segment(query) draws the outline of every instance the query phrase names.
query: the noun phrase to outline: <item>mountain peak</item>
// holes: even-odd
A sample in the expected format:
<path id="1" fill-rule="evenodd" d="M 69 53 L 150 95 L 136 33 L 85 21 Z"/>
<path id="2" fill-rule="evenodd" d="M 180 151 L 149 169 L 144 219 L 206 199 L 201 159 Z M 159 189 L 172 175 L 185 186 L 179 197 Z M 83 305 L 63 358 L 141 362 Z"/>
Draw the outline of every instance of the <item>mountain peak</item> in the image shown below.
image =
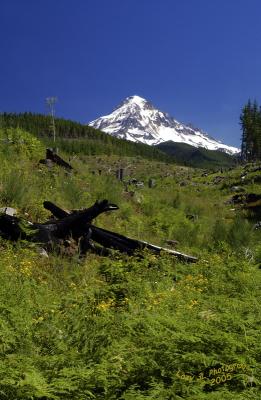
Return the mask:
<path id="1" fill-rule="evenodd" d="M 117 107 L 116 109 L 121 107 L 124 106 L 136 106 L 140 108 L 147 106 L 145 105 L 150 103 L 145 99 L 137 95 L 132 95 L 134 96 L 129 96 L 122 101 Z"/>
<path id="2" fill-rule="evenodd" d="M 111 114 L 99 118 L 89 123 L 89 125 L 101 130 L 111 135 L 119 138 L 151 145 L 156 145 L 163 142 L 170 141 L 182 143 L 186 143 L 193 146 L 206 148 L 212 150 L 220 150 L 232 154 L 239 152 L 239 149 L 224 144 L 214 139 L 202 131 L 190 125 L 184 125 L 168 115 L 168 114 L 157 109 L 147 100 L 137 95 L 133 95 L 128 97 L 124 100 L 115 108 Z"/>
<path id="3" fill-rule="evenodd" d="M 137 95 L 132 95 L 134 96 L 130 96 L 125 99 L 126 102 L 131 102 L 129 103 L 133 102 L 138 104 L 142 104 L 147 102 L 147 100 Z"/>

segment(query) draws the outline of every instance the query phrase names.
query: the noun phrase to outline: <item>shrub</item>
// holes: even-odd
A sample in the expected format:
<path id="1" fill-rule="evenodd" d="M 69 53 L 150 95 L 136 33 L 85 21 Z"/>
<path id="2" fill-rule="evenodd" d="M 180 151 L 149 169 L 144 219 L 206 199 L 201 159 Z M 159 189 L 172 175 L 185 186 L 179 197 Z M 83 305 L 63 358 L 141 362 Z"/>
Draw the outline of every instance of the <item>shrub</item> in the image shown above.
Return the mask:
<path id="1" fill-rule="evenodd" d="M 230 227 L 228 231 L 227 238 L 229 244 L 234 248 L 238 248 L 242 246 L 243 246 L 247 247 L 251 240 L 253 231 L 252 232 L 252 227 L 250 223 L 246 220 L 243 219 L 239 217 L 236 217 Z"/>

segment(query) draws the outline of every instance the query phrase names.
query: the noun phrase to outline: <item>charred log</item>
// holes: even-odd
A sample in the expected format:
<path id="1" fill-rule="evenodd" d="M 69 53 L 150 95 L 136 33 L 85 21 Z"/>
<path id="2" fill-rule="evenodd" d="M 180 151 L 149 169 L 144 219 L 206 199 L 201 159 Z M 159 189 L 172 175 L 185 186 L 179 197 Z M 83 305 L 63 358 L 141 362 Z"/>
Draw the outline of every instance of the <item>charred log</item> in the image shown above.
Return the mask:
<path id="1" fill-rule="evenodd" d="M 54 216 L 59 219 L 65 218 L 66 217 L 70 215 L 70 213 L 58 207 L 53 203 L 49 201 L 44 201 L 43 205 L 45 209 L 52 212 L 53 216 Z"/>
<path id="2" fill-rule="evenodd" d="M 118 206 L 114 204 L 108 202 L 108 200 L 104 200 L 100 201 L 96 201 L 92 207 L 82 210 L 76 211 L 72 211 L 72 213 L 69 213 L 50 202 L 44 202 L 44 207 L 53 213 L 53 215 L 59 219 L 51 224 L 55 226 L 53 232 L 54 236 L 58 238 L 64 238 L 70 235 L 75 239 L 79 239 L 80 237 L 85 235 L 88 230 L 88 224 L 99 215 L 104 212 L 110 211 L 118 209 Z M 49 228 L 50 224 L 47 224 Z"/>
<path id="3" fill-rule="evenodd" d="M 50 160 L 54 163 L 68 170 L 72 170 L 73 168 L 72 166 L 55 153 L 52 149 L 48 148 L 46 150 L 46 160 Z"/>
<path id="4" fill-rule="evenodd" d="M 197 258 L 172 250 L 160 247 L 147 242 L 127 237 L 123 235 L 100 228 L 91 224 L 92 220 L 102 213 L 105 212 L 118 209 L 117 205 L 109 203 L 106 199 L 102 201 L 96 203 L 89 208 L 83 210 L 68 212 L 62 209 L 50 202 L 44 202 L 44 207 L 53 213 L 57 220 L 50 221 L 43 224 L 35 223 L 34 224 L 28 223 L 24 229 L 23 224 L 25 223 L 21 219 L 4 214 L 0 216 L 0 235 L 6 239 L 15 241 L 21 239 L 25 239 L 33 242 L 40 243 L 48 249 L 53 247 L 61 241 L 65 242 L 70 237 L 78 243 L 81 255 L 91 250 L 99 254 L 108 255 L 110 249 L 114 249 L 131 255 L 140 250 L 148 249 L 159 255 L 163 251 L 173 255 L 183 261 L 188 262 L 196 262 Z M 99 244 L 98 247 L 93 241 Z"/>
<path id="5" fill-rule="evenodd" d="M 97 227 L 88 223 L 84 226 L 82 231 L 83 235 L 87 232 L 86 231 L 90 232 L 90 238 L 104 247 L 118 250 L 126 253 L 131 255 L 137 251 L 141 250 L 146 248 L 158 254 L 162 251 L 164 251 L 177 257 L 178 258 L 187 262 L 196 262 L 197 258 L 188 255 L 172 250 L 153 245 L 147 242 L 129 238 L 123 235 L 100 228 Z M 55 217 L 60 218 L 65 214 L 68 216 L 67 212 L 61 209 L 52 203 L 48 202 L 44 202 L 44 206 L 52 212 Z M 114 209 L 115 205 L 109 205 L 109 209 Z M 73 218 L 74 214 L 71 215 Z M 105 202 L 104 206 L 107 204 Z"/>
<path id="6" fill-rule="evenodd" d="M 0 236 L 5 239 L 13 241 L 16 241 L 20 239 L 26 239 L 26 235 L 21 228 L 20 221 L 17 217 L 8 215 L 9 214 L 1 214 L 0 217 Z"/>
<path id="7" fill-rule="evenodd" d="M 92 234 L 91 238 L 103 246 L 107 248 L 113 248 L 131 255 L 140 250 L 147 249 L 152 251 L 157 254 L 159 254 L 163 251 L 175 256 L 183 261 L 190 262 L 196 262 L 198 258 L 187 255 L 183 253 L 172 250 L 158 246 L 152 244 L 145 241 L 134 239 L 121 235 L 117 233 L 113 232 L 91 225 Z"/>

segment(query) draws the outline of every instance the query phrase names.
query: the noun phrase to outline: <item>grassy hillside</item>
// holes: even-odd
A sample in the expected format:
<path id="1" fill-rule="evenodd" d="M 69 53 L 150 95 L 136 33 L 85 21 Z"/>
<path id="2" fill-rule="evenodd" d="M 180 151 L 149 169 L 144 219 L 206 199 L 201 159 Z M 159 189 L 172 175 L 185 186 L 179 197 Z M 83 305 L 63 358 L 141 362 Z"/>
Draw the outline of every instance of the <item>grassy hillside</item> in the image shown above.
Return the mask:
<path id="1" fill-rule="evenodd" d="M 116 155 L 90 156 L 80 153 L 71 158 L 74 171 L 71 175 L 58 167 L 49 168 L 37 162 L 45 153 L 45 146 L 40 140 L 19 129 L 0 129 L 0 207 L 14 206 L 21 217 L 35 221 L 45 221 L 50 215 L 42 206 L 43 200 L 50 200 L 67 209 L 87 207 L 97 199 L 106 198 L 120 206 L 120 210 L 102 215 L 95 221 L 96 225 L 136 238 L 167 246 L 166 240 L 178 240 L 177 250 L 199 257 L 197 264 L 185 264 L 163 253 L 160 258 L 148 252 L 130 257 L 115 252 L 110 258 L 89 254 L 84 258 L 79 258 L 77 248 L 71 253 L 51 254 L 46 258 L 40 256 L 36 246 L 22 241 L 16 244 L 1 240 L 0 277 L 0 398 L 11 400 L 59 399 L 68 400 L 103 399 L 136 400 L 154 399 L 165 400 L 187 399 L 192 400 L 260 400 L 261 366 L 260 308 L 261 296 L 261 261 L 260 230 L 253 229 L 258 218 L 238 205 L 227 203 L 235 193 L 234 186 L 240 183 L 242 192 L 261 193 L 259 173 L 251 164 L 247 170 L 240 166 L 222 174 L 202 175 L 202 171 L 138 157 L 120 157 Z M 120 165 L 125 167 L 125 183 L 115 180 L 115 171 Z M 126 184 L 130 177 L 144 181 L 144 188 Z M 156 187 L 148 188 L 148 178 L 155 179 Z M 61 149 L 59 154 L 68 160 L 70 155 Z"/>
<path id="2" fill-rule="evenodd" d="M 55 118 L 56 136 L 56 146 L 71 154 L 75 153 L 89 155 L 107 155 L 130 156 L 142 156 L 143 158 L 173 162 L 170 157 L 156 148 L 148 145 L 136 143 L 116 138 L 102 132 L 89 126 L 78 123 L 73 121 Z M 24 113 L 17 114 L 11 113 L 2 113 L 0 116 L 0 127 L 5 128 L 20 128 L 25 130 L 42 139 L 48 145 L 53 145 L 52 136 L 51 117 L 42 114 Z"/>
<path id="3" fill-rule="evenodd" d="M 159 144 L 160 145 L 155 146 L 160 150 L 173 157 L 177 163 L 197 168 L 211 168 L 230 167 L 236 165 L 236 159 L 235 157 L 220 151 L 215 151 L 209 150 L 202 148 L 197 148 L 184 143 L 177 143 L 170 141 Z"/>

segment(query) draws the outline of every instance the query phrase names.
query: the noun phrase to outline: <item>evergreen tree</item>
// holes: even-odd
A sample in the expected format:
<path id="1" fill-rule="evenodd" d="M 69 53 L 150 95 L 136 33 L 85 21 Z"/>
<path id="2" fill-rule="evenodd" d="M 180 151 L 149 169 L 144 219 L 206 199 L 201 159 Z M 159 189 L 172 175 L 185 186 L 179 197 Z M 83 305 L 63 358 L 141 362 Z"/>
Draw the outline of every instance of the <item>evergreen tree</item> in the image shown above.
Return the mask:
<path id="1" fill-rule="evenodd" d="M 171 161 L 170 157 L 159 150 L 144 144 L 125 141 L 108 135 L 92 127 L 72 121 L 59 118 L 55 118 L 56 135 L 57 139 L 56 141 L 59 148 L 71 153 L 75 152 L 92 155 L 101 154 L 125 156 L 135 156 L 140 155 L 145 158 L 150 159 L 156 159 L 160 161 Z M 5 128 L 13 127 L 15 128 L 19 127 L 29 132 L 38 137 L 44 138 L 46 145 L 51 146 L 53 143 L 49 140 L 52 136 L 50 129 L 50 116 L 27 112 L 18 114 L 10 113 L 0 113 L 0 127 Z"/>
<path id="2" fill-rule="evenodd" d="M 257 103 L 255 100 L 253 103 L 249 100 L 247 104 L 243 108 L 240 117 L 240 122 L 242 131 L 241 152 L 241 156 L 243 161 L 247 162 L 252 161 L 256 161 L 261 160 L 261 108 L 259 108 Z"/>

